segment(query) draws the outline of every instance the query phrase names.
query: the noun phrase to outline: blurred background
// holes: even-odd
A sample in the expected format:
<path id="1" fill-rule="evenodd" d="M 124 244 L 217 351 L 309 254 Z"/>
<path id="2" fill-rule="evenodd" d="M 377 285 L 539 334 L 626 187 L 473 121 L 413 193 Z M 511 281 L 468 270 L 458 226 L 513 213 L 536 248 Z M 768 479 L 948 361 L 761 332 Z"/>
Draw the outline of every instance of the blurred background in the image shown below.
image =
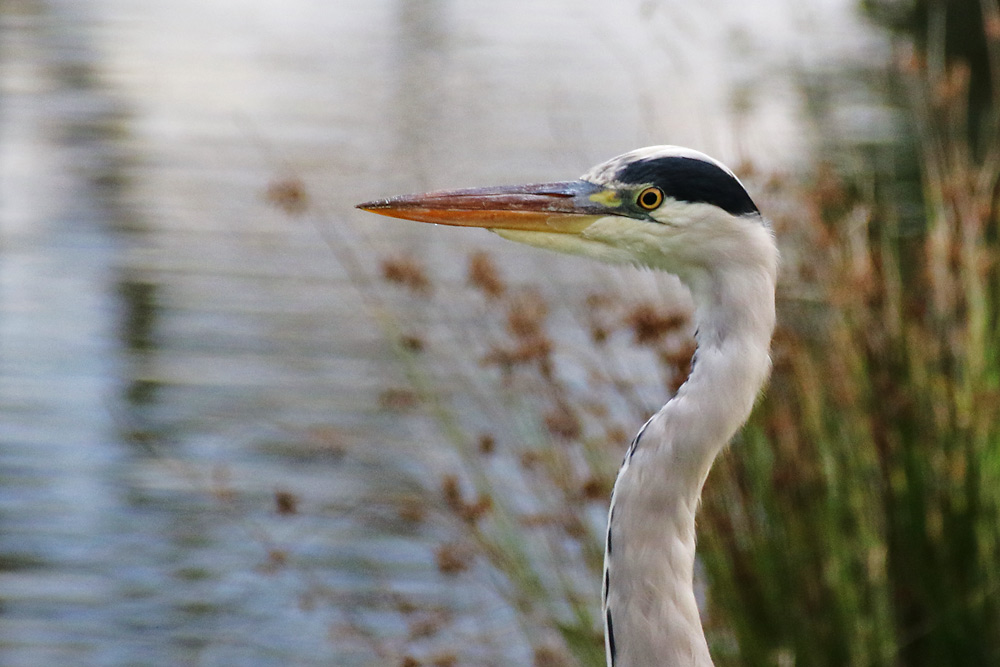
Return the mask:
<path id="1" fill-rule="evenodd" d="M 598 610 L 604 514 L 617 463 L 634 432 L 683 380 L 692 351 L 687 297 L 671 279 L 506 244 L 483 231 L 445 229 L 380 219 L 352 208 L 363 200 L 426 189 L 573 178 L 600 161 L 639 146 L 672 142 L 708 152 L 737 169 L 778 233 L 784 258 L 774 380 L 747 429 L 712 472 L 700 521 L 698 586 L 713 654 L 720 665 L 1000 665 L 1000 472 L 996 105 L 1000 18 L 995 2 L 631 0 L 625 2 L 418 0 L 254 1 L 3 0 L 0 4 L 0 665 L 601 665 L 605 659 Z"/>

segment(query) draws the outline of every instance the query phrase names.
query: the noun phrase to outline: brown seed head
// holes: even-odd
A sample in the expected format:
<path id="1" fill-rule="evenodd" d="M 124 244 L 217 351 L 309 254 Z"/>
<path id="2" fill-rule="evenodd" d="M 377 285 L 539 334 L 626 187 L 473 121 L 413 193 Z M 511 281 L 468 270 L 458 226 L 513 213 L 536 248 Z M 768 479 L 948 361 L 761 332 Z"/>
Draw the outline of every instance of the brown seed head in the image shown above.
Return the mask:
<path id="1" fill-rule="evenodd" d="M 449 474 L 442 477 L 441 488 L 445 503 L 451 511 L 460 512 L 464 504 L 460 483 L 457 475 Z"/>
<path id="2" fill-rule="evenodd" d="M 517 338 L 526 339 L 544 338 L 545 319 L 548 313 L 548 305 L 539 293 L 531 291 L 525 291 L 511 299 L 508 311 L 507 326 L 509 332 Z"/>
<path id="3" fill-rule="evenodd" d="M 488 496 L 484 495 L 480 495 L 476 502 L 464 504 L 461 513 L 462 518 L 468 523 L 474 523 L 491 511 L 493 506 L 492 499 Z"/>
<path id="4" fill-rule="evenodd" d="M 297 513 L 298 499 L 293 493 L 286 491 L 280 490 L 275 492 L 274 498 L 275 502 L 275 507 L 278 514 L 283 516 L 292 515 Z"/>
<path id="5" fill-rule="evenodd" d="M 640 345 L 653 345 L 668 333 L 684 326 L 687 321 L 687 316 L 679 313 L 667 313 L 652 304 L 645 303 L 637 306 L 626 316 L 626 322 L 632 329 L 635 342 Z"/>
<path id="6" fill-rule="evenodd" d="M 495 451 L 496 443 L 494 436 L 487 434 L 483 434 L 479 436 L 478 445 L 479 452 L 485 455 L 491 454 Z"/>
<path id="7" fill-rule="evenodd" d="M 411 410 L 419 404 L 419 399 L 416 393 L 408 389 L 396 388 L 390 388 L 381 392 L 379 396 L 379 403 L 382 408 L 395 412 L 402 412 Z"/>
<path id="8" fill-rule="evenodd" d="M 467 547 L 456 543 L 444 543 L 438 549 L 436 553 L 436 560 L 437 566 L 440 572 L 447 575 L 455 575 L 466 570 L 470 567 L 473 555 Z"/>
<path id="9" fill-rule="evenodd" d="M 286 178 L 272 181 L 268 184 L 265 194 L 265 200 L 270 204 L 280 209 L 289 215 L 299 215 L 305 212 L 308 207 L 308 198 L 303 182 L 296 178 Z"/>
<path id="10" fill-rule="evenodd" d="M 382 260 L 381 266 L 382 275 L 385 280 L 405 287 L 421 295 L 426 296 L 430 294 L 432 290 L 431 283 L 422 264 L 410 256 L 403 255 Z"/>
<path id="11" fill-rule="evenodd" d="M 471 285 L 482 291 L 487 298 L 494 299 L 502 297 L 506 290 L 506 286 L 496 265 L 488 253 L 480 251 L 470 255 L 468 266 L 468 280 Z"/>
<path id="12" fill-rule="evenodd" d="M 582 427 L 579 420 L 572 410 L 564 405 L 560 405 L 545 415 L 544 420 L 547 430 L 553 435 L 568 440 L 578 440 L 582 433 Z"/>

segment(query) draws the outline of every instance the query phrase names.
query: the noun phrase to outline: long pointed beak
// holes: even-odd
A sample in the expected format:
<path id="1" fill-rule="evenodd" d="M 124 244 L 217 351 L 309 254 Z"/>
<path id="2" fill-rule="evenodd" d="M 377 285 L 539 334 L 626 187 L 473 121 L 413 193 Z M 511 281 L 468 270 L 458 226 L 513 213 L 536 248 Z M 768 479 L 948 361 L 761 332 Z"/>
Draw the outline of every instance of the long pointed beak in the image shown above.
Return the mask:
<path id="1" fill-rule="evenodd" d="M 611 191 L 583 180 L 541 184 L 491 187 L 432 192 L 424 194 L 401 196 L 359 204 L 357 208 L 387 216 L 425 222 L 459 226 L 468 226 L 494 229 L 569 233 L 580 233 L 599 217 L 611 214 L 620 203 Z"/>

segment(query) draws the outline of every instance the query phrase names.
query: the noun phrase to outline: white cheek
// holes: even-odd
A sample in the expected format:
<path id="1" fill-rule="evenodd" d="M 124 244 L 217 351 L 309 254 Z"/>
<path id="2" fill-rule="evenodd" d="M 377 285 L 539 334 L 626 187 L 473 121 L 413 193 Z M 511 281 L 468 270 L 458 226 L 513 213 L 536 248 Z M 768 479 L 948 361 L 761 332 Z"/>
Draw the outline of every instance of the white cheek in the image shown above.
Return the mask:
<path id="1" fill-rule="evenodd" d="M 583 236 L 589 239 L 622 248 L 633 250 L 651 243 L 658 244 L 662 225 L 648 220 L 642 220 L 620 216 L 608 216 L 597 220 L 583 231 Z"/>
<path id="2" fill-rule="evenodd" d="M 643 220 L 619 216 L 608 216 L 597 220 L 582 233 L 583 236 L 599 243 L 616 248 L 632 258 L 632 263 L 646 266 L 664 268 L 663 262 L 671 252 L 672 240 L 678 230 L 667 225 L 649 220 Z"/>
<path id="3" fill-rule="evenodd" d="M 701 226 L 706 224 L 711 225 L 713 220 L 722 212 L 715 207 L 708 204 L 679 201 L 670 197 L 663 202 L 664 203 L 649 215 L 660 224 L 670 227 L 685 228 L 695 225 Z"/>
<path id="4" fill-rule="evenodd" d="M 647 220 L 642 220 L 621 216 L 606 216 L 596 220 L 583 231 L 583 235 L 592 239 L 611 243 L 615 243 L 621 240 L 644 236 L 651 232 L 647 228 L 658 224 Z"/>

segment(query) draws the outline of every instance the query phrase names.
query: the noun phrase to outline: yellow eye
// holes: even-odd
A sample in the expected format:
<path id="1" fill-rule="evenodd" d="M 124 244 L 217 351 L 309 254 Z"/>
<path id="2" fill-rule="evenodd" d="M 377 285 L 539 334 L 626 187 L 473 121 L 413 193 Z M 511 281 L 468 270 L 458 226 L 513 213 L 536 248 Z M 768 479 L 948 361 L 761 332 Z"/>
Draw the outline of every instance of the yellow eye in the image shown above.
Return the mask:
<path id="1" fill-rule="evenodd" d="M 663 191 L 656 187 L 649 187 L 642 190 L 637 197 L 637 202 L 639 206 L 646 210 L 653 210 L 657 208 L 662 204 L 664 197 Z"/>

